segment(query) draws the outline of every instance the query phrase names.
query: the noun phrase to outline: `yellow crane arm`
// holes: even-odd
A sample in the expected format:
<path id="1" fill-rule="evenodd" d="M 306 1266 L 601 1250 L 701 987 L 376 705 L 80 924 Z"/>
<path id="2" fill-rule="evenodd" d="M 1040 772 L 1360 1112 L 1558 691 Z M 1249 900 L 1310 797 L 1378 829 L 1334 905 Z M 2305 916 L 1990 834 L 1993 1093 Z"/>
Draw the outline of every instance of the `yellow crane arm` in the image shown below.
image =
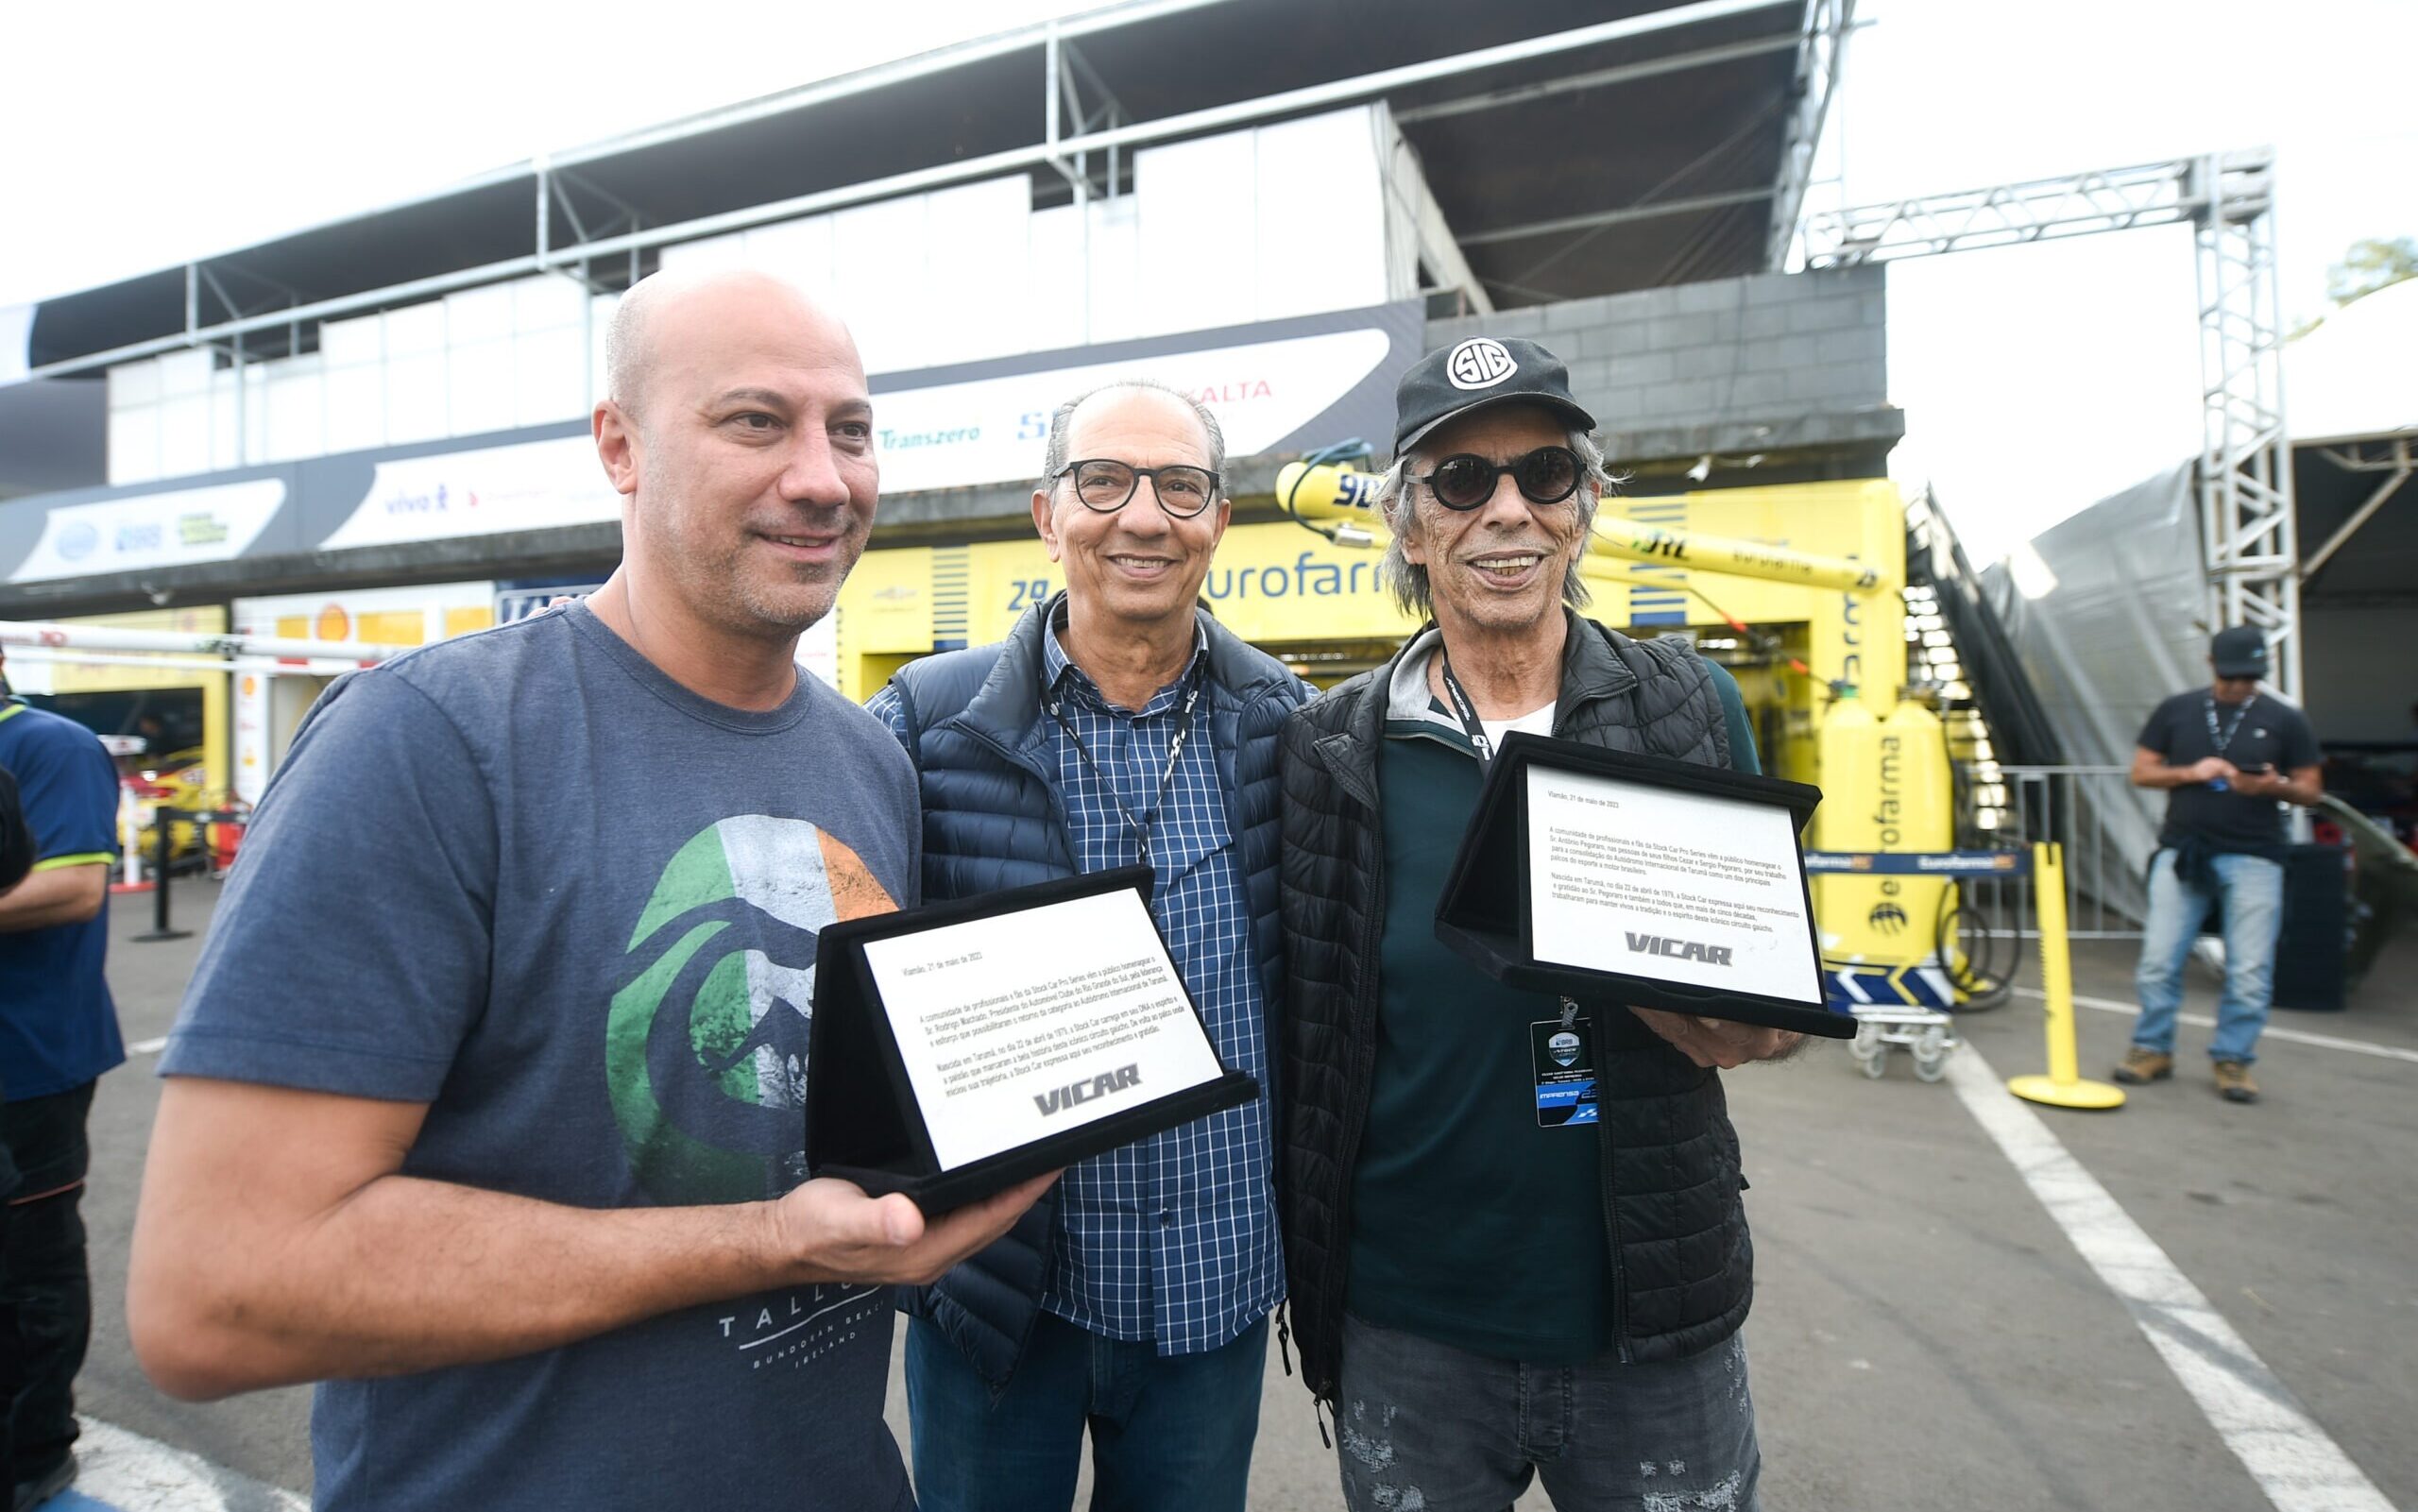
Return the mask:
<path id="1" fill-rule="evenodd" d="M 1707 535 L 1642 523 L 1598 511 L 1589 552 L 1622 559 L 1683 567 L 1695 570 L 1865 594 L 1896 587 L 1872 565 L 1847 558 L 1820 555 L 1759 542 Z M 1295 463 L 1281 468 L 1275 492 L 1280 508 L 1343 545 L 1374 546 L 1387 533 L 1387 526 L 1373 505 L 1377 475 L 1330 466 Z"/>

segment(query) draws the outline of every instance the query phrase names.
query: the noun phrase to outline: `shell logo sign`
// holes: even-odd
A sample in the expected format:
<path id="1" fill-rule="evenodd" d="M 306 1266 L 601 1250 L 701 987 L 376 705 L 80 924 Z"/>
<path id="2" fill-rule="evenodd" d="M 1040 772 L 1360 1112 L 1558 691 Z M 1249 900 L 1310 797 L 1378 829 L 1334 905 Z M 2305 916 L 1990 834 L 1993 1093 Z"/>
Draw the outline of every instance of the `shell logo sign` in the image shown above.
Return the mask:
<path id="1" fill-rule="evenodd" d="M 328 641 L 342 641 L 349 638 L 351 627 L 350 616 L 341 604 L 331 603 L 321 609 L 315 621 L 314 631 L 315 638 Z"/>

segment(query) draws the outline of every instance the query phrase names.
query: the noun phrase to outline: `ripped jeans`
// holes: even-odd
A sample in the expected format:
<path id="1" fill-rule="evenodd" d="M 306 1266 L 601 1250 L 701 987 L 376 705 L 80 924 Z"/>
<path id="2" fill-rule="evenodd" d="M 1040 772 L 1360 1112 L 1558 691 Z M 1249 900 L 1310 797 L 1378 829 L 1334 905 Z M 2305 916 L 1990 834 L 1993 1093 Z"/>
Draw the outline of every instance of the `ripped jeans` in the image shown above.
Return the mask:
<path id="1" fill-rule="evenodd" d="M 1532 1366 L 1473 1354 L 1414 1334 L 1373 1325 L 1347 1314 L 1342 1334 L 1337 1427 L 1344 1500 L 1353 1512 L 1505 1512 L 1539 1474 L 1558 1512 L 1756 1512 L 1761 1465 L 1743 1339 L 1737 1334 L 1694 1356 L 1666 1363 L 1624 1365 L 1609 1356 L 1577 1366 Z"/>

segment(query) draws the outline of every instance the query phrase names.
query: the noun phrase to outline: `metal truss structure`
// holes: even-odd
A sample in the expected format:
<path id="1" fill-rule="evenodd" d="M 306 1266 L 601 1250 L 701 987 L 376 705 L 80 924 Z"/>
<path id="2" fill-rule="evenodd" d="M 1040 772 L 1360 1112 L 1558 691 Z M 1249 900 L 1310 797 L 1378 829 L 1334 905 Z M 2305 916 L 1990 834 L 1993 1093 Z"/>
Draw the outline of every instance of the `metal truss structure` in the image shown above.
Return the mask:
<path id="1" fill-rule="evenodd" d="M 2332 467 L 2350 474 L 2377 477 L 2379 481 L 2368 496 L 2300 565 L 2298 576 L 2303 586 L 2309 585 L 2358 530 L 2370 520 L 2418 470 L 2418 444 L 2406 434 L 2348 441 L 2318 448 L 2318 454 Z"/>
<path id="2" fill-rule="evenodd" d="M 1793 110 L 1770 215 L 1765 263 L 1769 272 L 1783 272 L 1794 239 L 1831 103 L 1839 89 L 1848 35 L 1854 27 L 1854 0 L 1811 0 L 1797 48 Z"/>
<path id="3" fill-rule="evenodd" d="M 1803 231 L 1806 267 L 1822 269 L 2188 222 L 2195 231 L 2204 427 L 2198 483 L 2210 625 L 2256 623 L 2274 643 L 2275 687 L 2288 699 L 2301 697 L 2300 560 L 2281 368 L 2284 339 L 2273 231 L 2273 154 L 2259 151 L 2180 159 L 1820 212 L 1807 218 Z"/>

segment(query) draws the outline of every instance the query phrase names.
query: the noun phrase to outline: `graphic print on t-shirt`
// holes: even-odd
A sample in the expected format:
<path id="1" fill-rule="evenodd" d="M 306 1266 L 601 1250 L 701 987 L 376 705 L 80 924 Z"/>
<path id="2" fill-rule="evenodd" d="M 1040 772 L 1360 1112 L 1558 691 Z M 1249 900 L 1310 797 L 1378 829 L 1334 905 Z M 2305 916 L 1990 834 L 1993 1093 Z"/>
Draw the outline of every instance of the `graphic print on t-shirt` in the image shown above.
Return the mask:
<path id="1" fill-rule="evenodd" d="M 751 813 L 722 820 L 696 834 L 666 863 L 625 949 L 634 973 L 613 996 L 607 1020 L 606 1070 L 610 1101 L 637 1181 L 655 1200 L 669 1205 L 755 1200 L 776 1196 L 798 1181 L 811 998 L 819 930 L 828 923 L 891 911 L 897 906 L 853 849 L 809 822 Z"/>

